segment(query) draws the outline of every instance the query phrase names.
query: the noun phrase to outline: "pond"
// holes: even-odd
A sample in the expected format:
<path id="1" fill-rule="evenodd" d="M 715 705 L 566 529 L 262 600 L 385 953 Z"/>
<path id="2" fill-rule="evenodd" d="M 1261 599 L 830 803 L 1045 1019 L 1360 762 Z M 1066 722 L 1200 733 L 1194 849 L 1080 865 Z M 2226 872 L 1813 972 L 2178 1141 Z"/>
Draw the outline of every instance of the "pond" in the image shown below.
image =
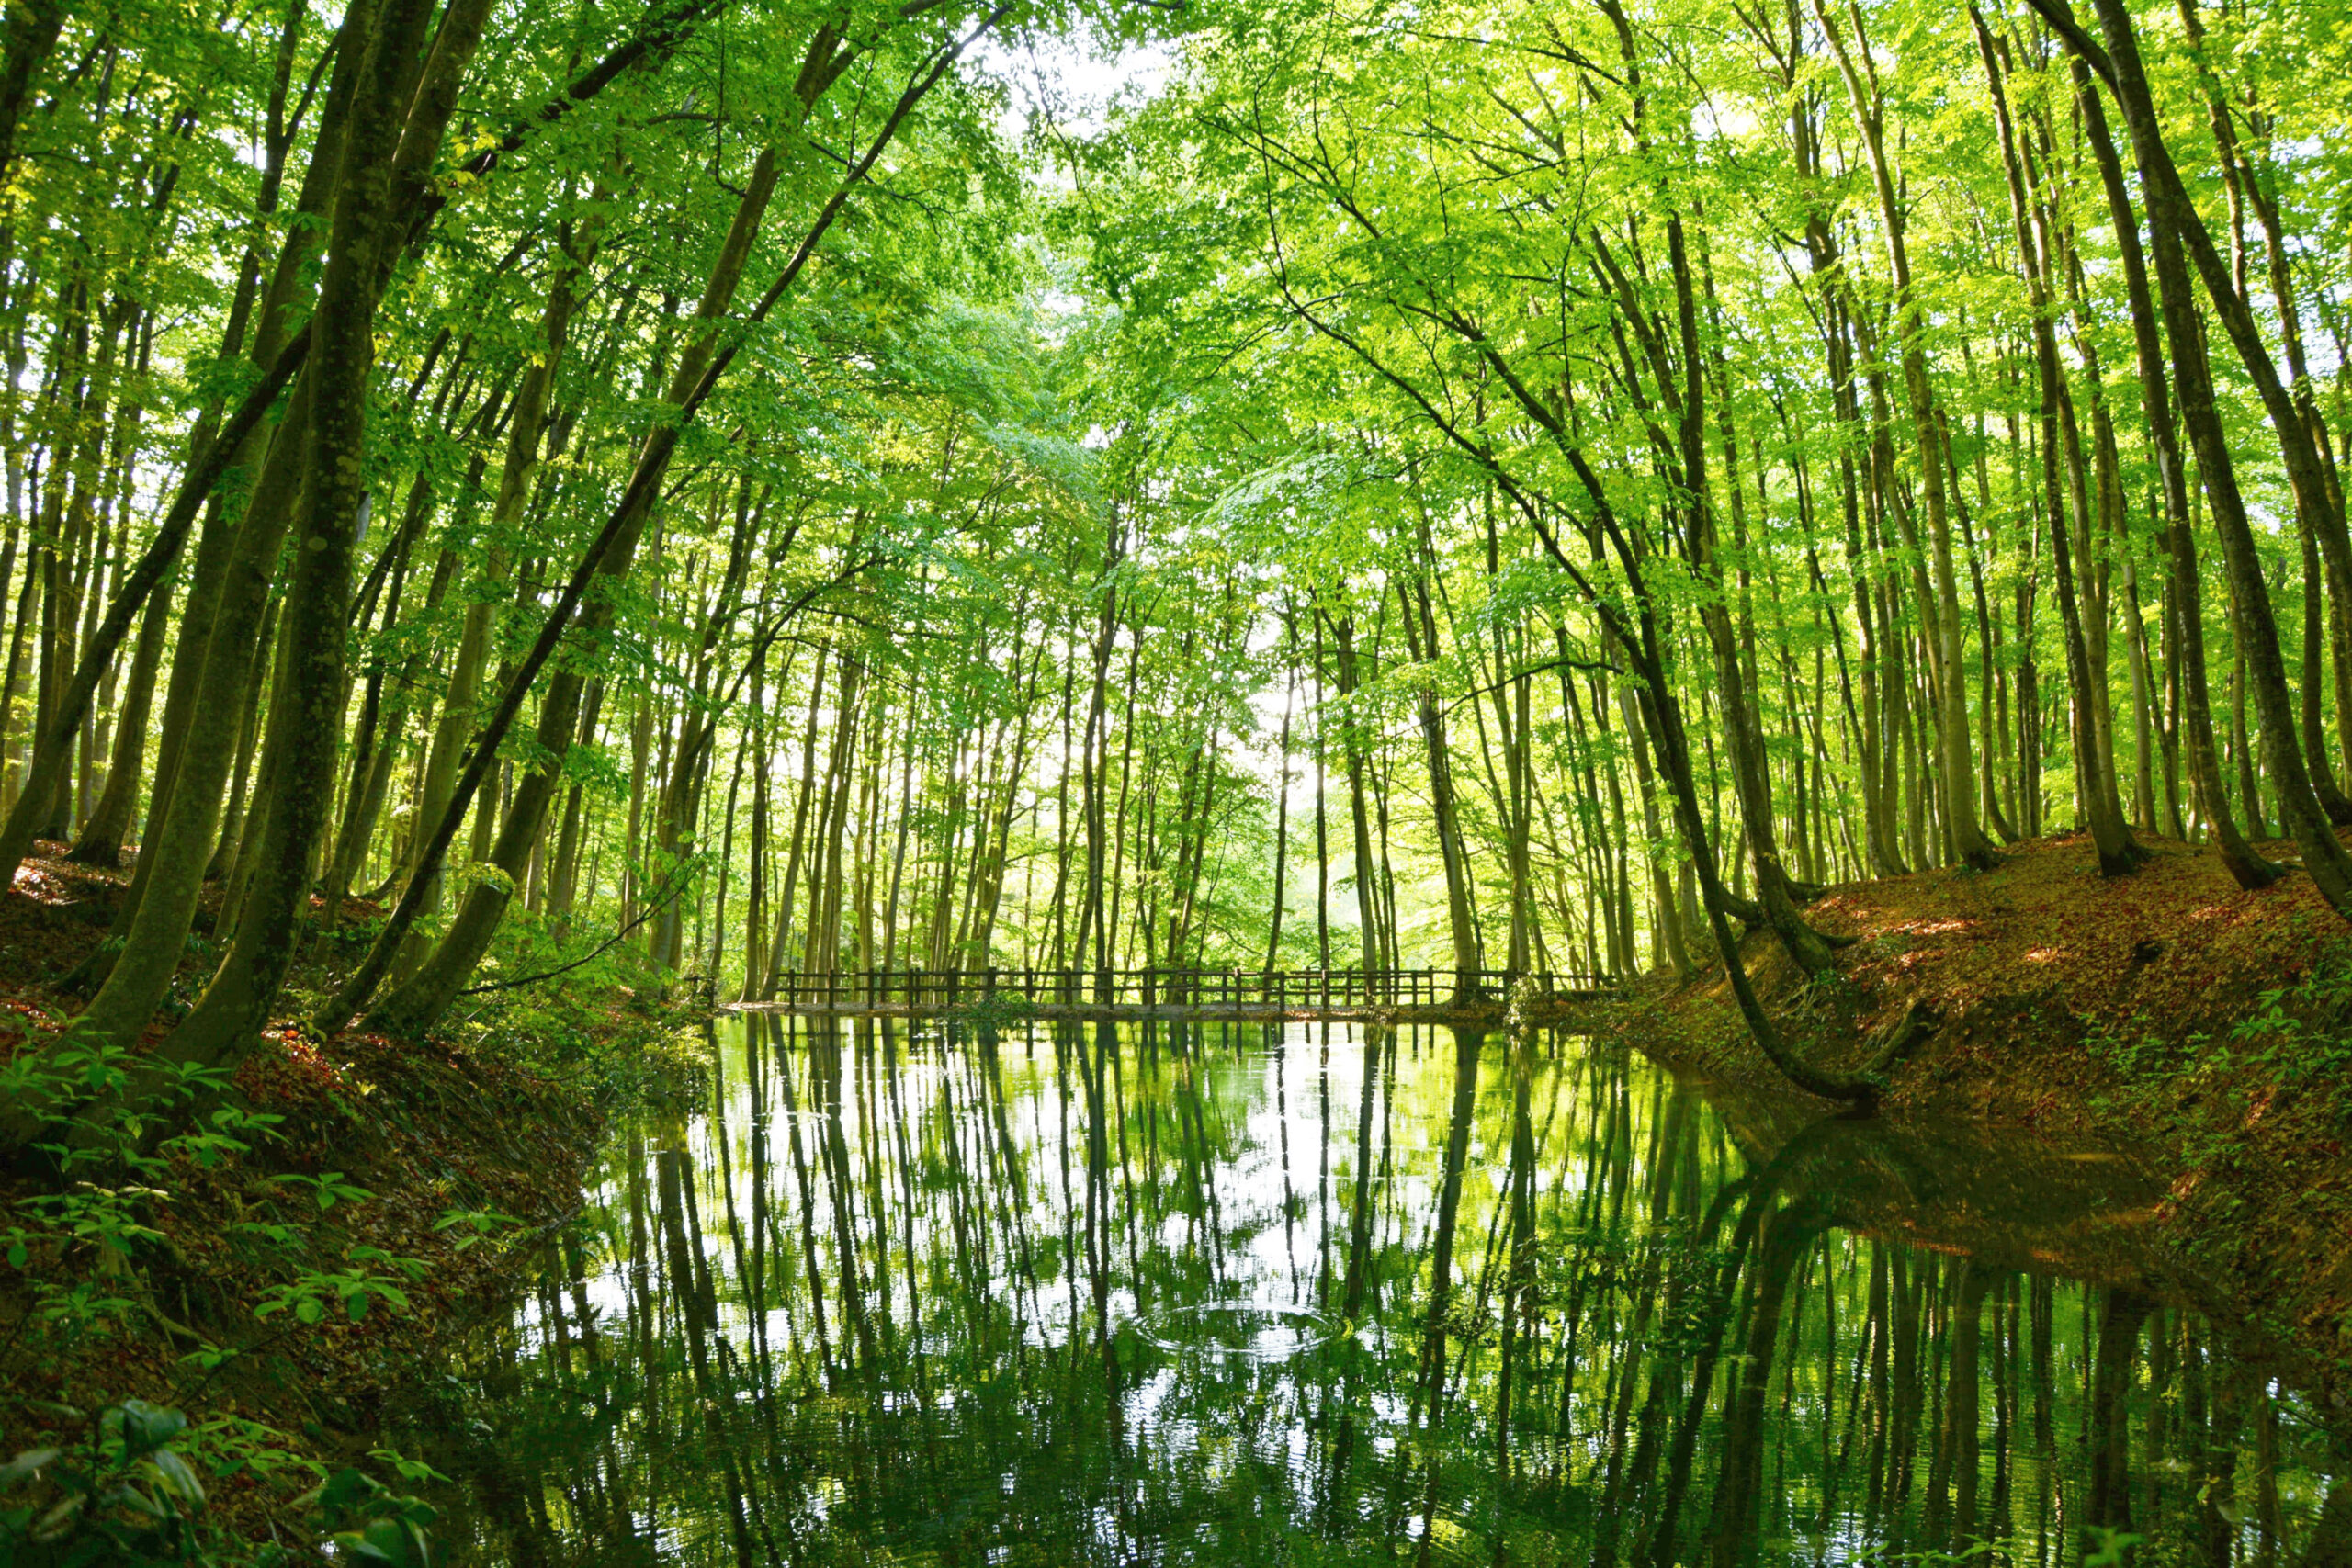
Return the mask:
<path id="1" fill-rule="evenodd" d="M 1626 1049 L 1580 1038 L 1323 1026 L 1064 1025 L 963 1033 L 926 1024 L 763 1018 L 722 1023 L 707 1103 L 621 1129 L 594 1180 L 581 1222 L 537 1261 L 509 1319 L 473 1342 L 402 1438 L 453 1478 L 437 1500 L 456 1560 L 494 1564 L 1642 1564 L 1935 1561 L 1990 1541 L 1997 1561 L 2291 1564 L 2348 1512 L 2320 1415 L 2201 1314 L 2150 1235 L 2157 1191 L 2124 1153 L 1815 1114 L 1677 1078 Z"/>

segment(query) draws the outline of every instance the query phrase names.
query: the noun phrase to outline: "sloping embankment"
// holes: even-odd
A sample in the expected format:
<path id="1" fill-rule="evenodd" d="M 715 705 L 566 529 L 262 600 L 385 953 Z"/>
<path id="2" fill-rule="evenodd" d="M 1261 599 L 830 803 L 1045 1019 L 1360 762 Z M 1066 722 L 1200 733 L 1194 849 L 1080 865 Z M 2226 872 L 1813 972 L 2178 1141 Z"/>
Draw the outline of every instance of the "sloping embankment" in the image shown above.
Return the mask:
<path id="1" fill-rule="evenodd" d="M 1850 1066 L 1866 1056 L 1865 1040 L 1915 1002 L 1933 1010 L 1941 1026 L 1892 1072 L 1883 1103 L 1888 1114 L 2019 1126 L 2137 1143 L 2168 1189 L 2157 1213 L 2181 1277 L 2292 1359 L 2341 1417 L 2352 1411 L 2352 932 L 2299 871 L 2262 892 L 2241 892 L 2209 849 L 2150 840 L 2155 858 L 2133 877 L 2102 880 L 2085 838 L 2020 844 L 1990 874 L 1957 869 L 1836 887 L 1806 911 L 1820 930 L 1857 940 L 1841 953 L 1838 984 L 1804 985 L 1769 934 L 1747 938 L 1747 963 L 1793 1043 L 1815 1061 Z M 1749 1039 L 1718 964 L 1687 986 L 1660 976 L 1640 985 L 1621 1010 L 1633 1042 L 1669 1063 L 1765 1089 L 1786 1087 Z"/>

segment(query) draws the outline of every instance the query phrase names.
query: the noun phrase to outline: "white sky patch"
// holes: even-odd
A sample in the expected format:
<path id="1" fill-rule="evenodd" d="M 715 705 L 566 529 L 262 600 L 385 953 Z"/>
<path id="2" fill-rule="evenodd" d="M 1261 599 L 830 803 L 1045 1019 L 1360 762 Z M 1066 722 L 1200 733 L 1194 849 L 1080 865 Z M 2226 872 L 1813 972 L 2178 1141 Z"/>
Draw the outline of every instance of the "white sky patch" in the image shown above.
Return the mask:
<path id="1" fill-rule="evenodd" d="M 1003 135 L 1016 143 L 1026 135 L 1032 118 L 1042 115 L 1069 134 L 1091 138 L 1106 132 L 1114 107 L 1144 102 L 1159 91 L 1176 63 L 1173 50 L 1161 44 L 1115 48 L 1083 32 L 1048 38 L 1030 38 L 1014 44 L 992 35 L 973 51 L 978 66 L 1008 85 L 1009 98 L 1001 125 Z"/>
<path id="2" fill-rule="evenodd" d="M 1718 136 L 1742 141 L 1754 137 L 1759 129 L 1758 119 L 1751 106 L 1735 101 L 1718 101 L 1711 98 L 1703 100 L 1693 108 L 1690 116 L 1693 130 L 1702 137 Z"/>

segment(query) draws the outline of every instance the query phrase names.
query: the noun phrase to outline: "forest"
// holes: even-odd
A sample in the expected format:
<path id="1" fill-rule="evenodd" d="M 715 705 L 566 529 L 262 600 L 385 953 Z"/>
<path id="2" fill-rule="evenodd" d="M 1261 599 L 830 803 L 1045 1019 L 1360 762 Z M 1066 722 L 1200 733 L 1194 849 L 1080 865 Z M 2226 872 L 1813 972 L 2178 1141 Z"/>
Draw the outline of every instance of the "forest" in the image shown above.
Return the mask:
<path id="1" fill-rule="evenodd" d="M 1964 985 L 1928 996 L 1917 945 L 2034 931 L 2000 985 L 2047 961 L 2059 1028 L 2147 1079 L 2142 1134 L 2295 1106 L 2299 1157 L 2341 1162 L 2332 964 L 2352 909 L 2352 13 L 2334 0 L 672 0 L 521 6 L 487 0 L 6 0 L 0 85 L 0 853 L 17 887 L 0 919 L 0 1160 L 10 1171 L 0 1404 L 148 1311 L 175 1348 L 229 1342 L 153 1284 L 147 1198 L 272 1139 L 253 1085 L 296 1066 L 507 1052 L 625 1119 L 693 1016 L 895 998 L 994 1032 L 1039 1008 L 1215 1001 L 1387 1027 L 1397 1004 L 1464 1028 L 1460 1094 L 1481 1084 L 1480 1032 L 1568 1006 L 1649 1008 L 1757 1060 L 1759 1091 L 1859 1107 L 1904 1095 L 1908 1056 L 1962 1050 Z M 345 1253 L 280 1303 L 361 1310 L 400 1293 Z M 2254 1058 L 2180 1059 L 2264 1017 L 2260 1066 L 2293 1091 L 2192 1089 Z M 2339 1176 L 2290 1177 L 2324 1194 L 2312 1271 L 2352 1258 Z M 1983 1048 L 1958 1067 L 2019 1095 L 2041 1069 Z M 1446 1210 L 1428 1322 L 1445 1310 L 1453 1218 Z M 1758 1549 L 1736 1513 L 1713 1560 Z M 2326 1511 L 2352 1540 L 2352 1485 Z"/>
<path id="2" fill-rule="evenodd" d="M 430 1028 L 511 926 L 567 954 L 625 928 L 651 966 L 757 999 L 786 971 L 1228 966 L 1627 973 L 1719 960 L 1741 925 L 1767 925 L 1809 973 L 1830 958 L 1800 910 L 1822 884 L 1999 859 L 2005 841 L 2075 830 L 2102 875 L 2130 875 L 2154 838 L 2211 842 L 2249 888 L 2292 866 L 2352 911 L 2352 626 L 2339 111 L 2296 89 L 2346 48 L 2332 10 L 2077 17 L 2052 4 L 2013 13 L 1408 14 L 966 11 L 529 15 L 12 13 L 6 105 L 7 800 L 0 859 L 58 841 L 74 861 L 134 866 L 80 1012 L 87 1033 L 132 1042 L 160 1015 L 209 884 L 213 964 L 161 1047 L 174 1063 L 229 1063 L 289 1005 L 322 1027 Z M 1098 48 L 1184 49 L 1166 89 L 1093 135 L 1057 123 L 1050 87 L 1008 140 L 1023 51 L 1072 28 Z M 384 906 L 326 996 L 288 998 L 288 974 L 361 893 Z"/>

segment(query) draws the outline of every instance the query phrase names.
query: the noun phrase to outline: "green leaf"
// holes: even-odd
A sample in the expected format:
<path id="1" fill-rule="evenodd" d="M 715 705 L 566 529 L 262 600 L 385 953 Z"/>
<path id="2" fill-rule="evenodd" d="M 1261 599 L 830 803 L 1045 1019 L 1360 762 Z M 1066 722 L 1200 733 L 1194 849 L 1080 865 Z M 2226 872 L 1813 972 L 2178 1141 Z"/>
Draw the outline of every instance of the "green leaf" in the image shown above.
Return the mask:
<path id="1" fill-rule="evenodd" d="M 53 1448 L 28 1450 L 18 1454 L 5 1466 L 0 1466 L 0 1490 L 9 1489 L 34 1476 L 41 1470 L 59 1457 L 61 1450 Z"/>
<path id="2" fill-rule="evenodd" d="M 141 1400 L 130 1399 L 119 1407 L 121 1432 L 127 1448 L 133 1455 L 144 1455 L 162 1448 L 187 1427 L 187 1416 L 178 1410 L 157 1406 Z"/>
<path id="3" fill-rule="evenodd" d="M 430 1561 L 430 1553 L 421 1531 L 404 1521 L 386 1518 L 373 1521 L 365 1528 L 364 1538 L 367 1544 L 383 1562 L 422 1568 Z"/>
<path id="4" fill-rule="evenodd" d="M 340 1555 L 355 1561 L 374 1563 L 397 1563 L 400 1560 L 390 1555 L 358 1531 L 342 1531 L 331 1538 Z"/>
<path id="5" fill-rule="evenodd" d="M 175 1451 L 165 1450 L 153 1455 L 153 1462 L 167 1485 L 185 1501 L 199 1505 L 205 1501 L 206 1494 L 201 1482 L 185 1459 Z"/>

